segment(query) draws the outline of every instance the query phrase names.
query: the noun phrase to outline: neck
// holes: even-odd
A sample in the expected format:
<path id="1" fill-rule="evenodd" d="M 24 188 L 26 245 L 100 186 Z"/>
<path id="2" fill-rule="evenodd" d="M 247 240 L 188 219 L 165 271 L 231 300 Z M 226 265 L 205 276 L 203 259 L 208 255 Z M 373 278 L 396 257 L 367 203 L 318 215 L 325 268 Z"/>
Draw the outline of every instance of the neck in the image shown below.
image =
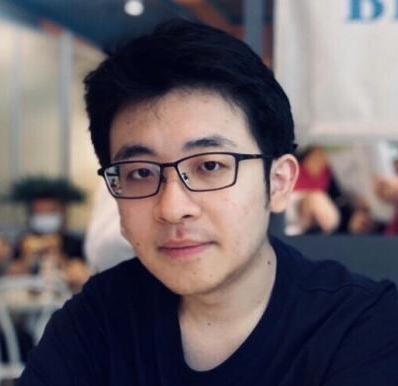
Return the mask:
<path id="1" fill-rule="evenodd" d="M 267 307 L 274 283 L 276 274 L 276 259 L 274 251 L 269 243 L 265 243 L 257 253 L 250 259 L 250 263 L 238 272 L 232 277 L 221 287 L 204 294 L 183 297 L 180 309 L 180 319 L 190 320 L 190 322 L 198 325 L 219 326 L 227 325 L 232 327 L 231 324 L 240 323 L 246 319 L 259 319 Z"/>

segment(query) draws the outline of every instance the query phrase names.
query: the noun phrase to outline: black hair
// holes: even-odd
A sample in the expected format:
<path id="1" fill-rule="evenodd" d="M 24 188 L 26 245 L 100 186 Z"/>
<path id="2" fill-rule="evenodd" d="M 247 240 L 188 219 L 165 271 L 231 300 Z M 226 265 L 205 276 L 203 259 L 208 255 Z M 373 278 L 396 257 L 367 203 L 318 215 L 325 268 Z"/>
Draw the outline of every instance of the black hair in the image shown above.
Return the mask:
<path id="1" fill-rule="evenodd" d="M 113 120 L 120 109 L 128 104 L 138 104 L 147 102 L 163 96 L 173 90 L 182 89 L 203 89 L 216 92 L 241 108 L 246 116 L 252 133 L 263 155 L 267 155 L 276 158 L 286 153 L 294 153 L 294 124 L 288 99 L 281 87 L 275 79 L 271 70 L 266 67 L 262 61 L 246 44 L 222 31 L 209 26 L 180 19 L 174 19 L 157 26 L 153 32 L 130 41 L 110 56 L 85 78 L 85 100 L 90 123 L 89 127 L 94 148 L 102 168 L 110 163 L 110 149 L 109 132 Z M 265 163 L 266 182 L 268 182 L 271 163 L 268 159 Z"/>

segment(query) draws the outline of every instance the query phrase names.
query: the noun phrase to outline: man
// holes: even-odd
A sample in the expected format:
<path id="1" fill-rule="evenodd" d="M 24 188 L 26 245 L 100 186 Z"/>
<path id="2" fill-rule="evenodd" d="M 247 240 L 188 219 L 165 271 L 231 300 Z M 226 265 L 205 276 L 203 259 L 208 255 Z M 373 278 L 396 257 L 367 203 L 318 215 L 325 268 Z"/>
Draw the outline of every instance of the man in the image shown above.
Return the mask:
<path id="1" fill-rule="evenodd" d="M 240 385 L 301 385 L 310 386 L 395 385 L 398 380 L 398 303 L 394 286 L 387 282 L 379 283 L 351 274 L 335 262 L 311 263 L 292 248 L 266 236 L 270 213 L 284 211 L 297 177 L 298 165 L 292 153 L 294 149 L 293 123 L 287 98 L 271 73 L 245 44 L 217 30 L 185 21 L 173 21 L 159 27 L 151 34 L 132 41 L 123 49 L 106 60 L 86 80 L 86 97 L 92 140 L 102 167 L 100 171 L 118 205 L 123 233 L 132 245 L 138 257 L 94 277 L 78 295 L 53 317 L 39 346 L 32 355 L 19 385 L 171 385 Z"/>

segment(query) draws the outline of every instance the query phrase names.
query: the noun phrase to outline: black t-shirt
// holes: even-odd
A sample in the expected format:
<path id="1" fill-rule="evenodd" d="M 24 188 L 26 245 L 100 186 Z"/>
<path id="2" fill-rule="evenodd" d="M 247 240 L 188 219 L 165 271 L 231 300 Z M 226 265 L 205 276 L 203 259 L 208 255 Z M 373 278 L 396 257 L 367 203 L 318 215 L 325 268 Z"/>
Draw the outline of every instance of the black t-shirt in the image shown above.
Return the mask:
<path id="1" fill-rule="evenodd" d="M 394 285 L 389 282 L 376 283 L 361 276 L 352 274 L 336 262 L 312 262 L 304 258 L 294 249 L 276 240 L 272 242 L 277 255 L 277 274 L 275 284 L 267 310 L 249 337 L 225 362 L 210 371 L 199 372 L 191 370 L 184 362 L 178 318 L 179 297 L 171 293 L 146 270 L 137 259 L 127 261 L 93 278 L 85 287 L 82 293 L 76 296 L 53 316 L 37 349 L 32 355 L 18 386 L 106 386 L 301 386 L 398 386 L 398 299 Z"/>

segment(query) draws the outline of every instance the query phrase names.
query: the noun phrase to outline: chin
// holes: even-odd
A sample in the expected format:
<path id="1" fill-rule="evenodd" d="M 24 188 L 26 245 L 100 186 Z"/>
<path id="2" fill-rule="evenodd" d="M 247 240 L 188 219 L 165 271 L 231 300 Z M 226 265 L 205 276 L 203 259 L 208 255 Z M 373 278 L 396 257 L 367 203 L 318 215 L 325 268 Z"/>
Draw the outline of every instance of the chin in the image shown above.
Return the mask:
<path id="1" fill-rule="evenodd" d="M 159 279 L 170 291 L 180 296 L 184 296 L 203 295 L 210 293 L 218 287 L 216 283 L 212 282 L 206 282 L 202 280 L 199 281 L 191 278 L 181 278 L 176 282 L 175 280 L 171 281 Z"/>

